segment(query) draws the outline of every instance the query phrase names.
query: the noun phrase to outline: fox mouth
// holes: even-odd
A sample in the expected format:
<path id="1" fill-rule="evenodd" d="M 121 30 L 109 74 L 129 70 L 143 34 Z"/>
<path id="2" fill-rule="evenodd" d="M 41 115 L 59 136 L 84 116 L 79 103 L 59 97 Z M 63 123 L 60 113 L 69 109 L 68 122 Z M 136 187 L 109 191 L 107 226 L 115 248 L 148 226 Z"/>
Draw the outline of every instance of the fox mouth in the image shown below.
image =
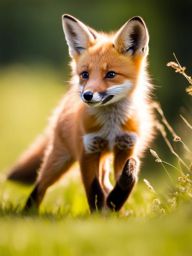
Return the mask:
<path id="1" fill-rule="evenodd" d="M 114 96 L 115 95 L 108 95 L 105 97 L 104 98 L 101 103 L 102 105 L 105 104 L 111 100 Z"/>
<path id="2" fill-rule="evenodd" d="M 110 101 L 114 96 L 115 95 L 110 95 L 102 94 L 104 95 L 100 95 L 95 99 L 94 100 L 94 96 L 92 100 L 88 101 L 84 99 L 82 98 L 84 97 L 81 97 L 83 101 L 87 104 L 91 106 L 99 106 L 104 105 Z"/>

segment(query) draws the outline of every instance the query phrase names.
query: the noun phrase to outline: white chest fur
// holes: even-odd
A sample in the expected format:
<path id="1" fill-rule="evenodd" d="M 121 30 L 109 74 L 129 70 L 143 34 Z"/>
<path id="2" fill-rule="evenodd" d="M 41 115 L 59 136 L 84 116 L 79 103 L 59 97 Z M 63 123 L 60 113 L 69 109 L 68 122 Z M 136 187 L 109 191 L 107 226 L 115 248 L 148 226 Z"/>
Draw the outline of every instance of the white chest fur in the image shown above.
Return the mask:
<path id="1" fill-rule="evenodd" d="M 94 108 L 90 109 L 91 113 L 91 114 L 96 116 L 98 122 L 101 126 L 100 130 L 96 132 L 84 135 L 83 140 L 84 146 L 87 153 L 92 153 L 96 151 L 102 150 L 101 149 L 94 146 L 96 144 L 95 139 L 96 138 L 101 138 L 105 141 L 107 142 L 108 148 L 110 150 L 112 150 L 115 144 L 116 138 L 122 135 L 126 132 L 122 131 L 122 126 L 131 114 L 132 112 L 132 108 L 130 103 L 126 100 L 127 101 L 123 101 L 104 107 Z"/>

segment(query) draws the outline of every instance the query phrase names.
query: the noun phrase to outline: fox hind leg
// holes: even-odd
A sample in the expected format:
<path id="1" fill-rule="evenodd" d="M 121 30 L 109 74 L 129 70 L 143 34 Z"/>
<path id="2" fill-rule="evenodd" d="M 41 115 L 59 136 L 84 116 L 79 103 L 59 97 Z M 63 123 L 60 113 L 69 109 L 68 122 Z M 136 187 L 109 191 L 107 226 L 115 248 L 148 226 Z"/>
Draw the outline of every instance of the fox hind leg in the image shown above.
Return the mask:
<path id="1" fill-rule="evenodd" d="M 45 159 L 43 160 L 43 164 L 40 170 L 39 175 L 34 188 L 32 192 L 28 198 L 24 208 L 24 210 L 28 210 L 33 207 L 34 207 L 38 208 L 43 198 L 48 187 L 50 186 L 60 178 L 62 174 L 64 174 L 70 167 L 73 163 L 74 162 L 67 151 L 61 146 L 59 148 L 57 144 L 57 147 L 49 148 L 47 153 L 46 151 Z"/>

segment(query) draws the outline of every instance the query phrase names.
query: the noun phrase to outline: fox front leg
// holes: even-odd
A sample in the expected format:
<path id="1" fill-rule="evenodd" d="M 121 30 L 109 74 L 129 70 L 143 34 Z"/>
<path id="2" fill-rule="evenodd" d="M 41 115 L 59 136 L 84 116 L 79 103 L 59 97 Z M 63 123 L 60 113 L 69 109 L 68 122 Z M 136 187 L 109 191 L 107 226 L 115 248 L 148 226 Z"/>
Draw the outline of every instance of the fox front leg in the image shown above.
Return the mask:
<path id="1" fill-rule="evenodd" d="M 109 193 L 113 188 L 113 187 L 110 181 L 110 171 L 111 173 L 110 159 L 104 159 L 104 161 L 101 166 L 101 178 L 100 176 L 101 183 L 106 195 L 110 194 Z"/>
<path id="2" fill-rule="evenodd" d="M 131 158 L 127 160 L 127 161 L 120 176 L 117 181 L 115 186 L 113 190 L 112 190 L 107 198 L 107 205 L 111 210 L 115 211 L 119 211 L 127 199 L 131 192 L 135 184 L 137 179 L 137 174 L 136 176 L 137 170 L 137 163 L 135 159 L 133 158 Z"/>
<path id="3" fill-rule="evenodd" d="M 41 168 L 39 172 L 39 174 L 33 190 L 29 196 L 24 207 L 24 211 L 28 211 L 32 208 L 38 208 L 49 186 L 50 186 L 60 178 L 63 174 L 69 170 L 74 161 L 73 159 L 63 146 L 58 140 L 57 142 L 57 147 L 49 147 L 44 158 L 42 167 Z"/>
<path id="4" fill-rule="evenodd" d="M 111 209 L 115 211 L 119 211 L 129 196 L 136 182 L 139 164 L 138 159 L 136 162 L 136 159 L 132 157 L 137 137 L 135 133 L 126 133 L 119 136 L 117 136 L 115 141 L 116 143 L 114 153 L 114 169 L 116 182 L 115 186 L 108 196 L 107 199 L 107 206 Z"/>
<path id="5" fill-rule="evenodd" d="M 114 161 L 114 171 L 116 182 L 117 180 L 121 174 L 126 162 L 133 154 L 134 148 L 136 144 L 137 138 L 137 137 L 136 133 L 131 132 L 127 133 L 124 133 L 119 135 L 115 138 Z"/>
<path id="6" fill-rule="evenodd" d="M 81 173 L 83 182 L 85 189 L 90 210 L 92 212 L 99 210 L 102 210 L 104 206 L 105 198 L 104 193 L 99 181 L 99 169 L 100 153 L 90 154 L 88 154 L 84 152 L 82 158 L 81 156 L 80 165 Z"/>

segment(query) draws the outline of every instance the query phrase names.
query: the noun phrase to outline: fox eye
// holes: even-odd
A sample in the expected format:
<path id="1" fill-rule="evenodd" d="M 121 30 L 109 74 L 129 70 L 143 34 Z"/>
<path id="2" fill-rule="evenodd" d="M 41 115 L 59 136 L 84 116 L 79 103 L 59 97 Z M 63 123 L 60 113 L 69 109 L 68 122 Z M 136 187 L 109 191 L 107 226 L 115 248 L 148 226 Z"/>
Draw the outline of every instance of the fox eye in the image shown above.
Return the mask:
<path id="1" fill-rule="evenodd" d="M 105 78 L 107 78 L 111 79 L 115 77 L 116 76 L 116 72 L 112 71 L 108 71 L 105 76 Z"/>
<path id="2" fill-rule="evenodd" d="M 80 77 L 84 80 L 88 80 L 89 78 L 89 73 L 87 71 L 83 71 L 80 75 Z"/>

